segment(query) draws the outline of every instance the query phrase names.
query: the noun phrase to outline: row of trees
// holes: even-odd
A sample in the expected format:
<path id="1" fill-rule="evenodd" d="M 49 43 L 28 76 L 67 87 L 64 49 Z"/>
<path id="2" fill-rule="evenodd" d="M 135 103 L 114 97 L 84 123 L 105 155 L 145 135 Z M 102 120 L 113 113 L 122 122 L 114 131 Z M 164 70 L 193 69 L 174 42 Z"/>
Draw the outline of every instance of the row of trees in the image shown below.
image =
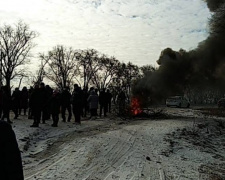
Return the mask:
<path id="1" fill-rule="evenodd" d="M 61 89 L 67 86 L 71 87 L 74 83 L 78 83 L 81 87 L 86 88 L 90 86 L 94 86 L 99 89 L 103 88 L 107 88 L 111 86 L 118 87 L 125 87 L 129 93 L 131 91 L 131 87 L 133 82 L 145 74 L 150 71 L 154 71 L 157 69 L 149 65 L 147 66 L 139 67 L 131 63 L 122 63 L 114 57 L 109 57 L 106 55 L 101 53 L 94 49 L 80 50 L 74 50 L 72 47 L 68 48 L 62 45 L 58 45 L 52 48 L 52 50 L 47 53 L 41 53 L 38 55 L 39 63 L 39 67 L 36 73 L 31 75 L 28 70 L 23 66 L 34 60 L 29 51 L 36 45 L 32 42 L 38 35 L 38 33 L 29 29 L 28 25 L 22 22 L 18 22 L 15 26 L 7 25 L 0 27 L 0 41 L 1 63 L 1 85 L 3 81 L 10 90 L 12 80 L 19 77 L 21 81 L 25 77 L 29 77 L 33 84 L 38 83 L 45 80 L 49 80 L 55 84 L 55 86 Z"/>

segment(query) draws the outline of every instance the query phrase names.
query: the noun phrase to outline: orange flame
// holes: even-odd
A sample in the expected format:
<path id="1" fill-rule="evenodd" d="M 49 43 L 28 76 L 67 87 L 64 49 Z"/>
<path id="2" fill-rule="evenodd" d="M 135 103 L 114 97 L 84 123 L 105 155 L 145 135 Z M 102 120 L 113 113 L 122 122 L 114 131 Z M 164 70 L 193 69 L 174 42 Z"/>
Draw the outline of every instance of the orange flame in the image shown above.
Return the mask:
<path id="1" fill-rule="evenodd" d="M 142 112 L 139 99 L 135 97 L 134 96 L 131 100 L 131 110 L 132 114 L 136 115 Z"/>

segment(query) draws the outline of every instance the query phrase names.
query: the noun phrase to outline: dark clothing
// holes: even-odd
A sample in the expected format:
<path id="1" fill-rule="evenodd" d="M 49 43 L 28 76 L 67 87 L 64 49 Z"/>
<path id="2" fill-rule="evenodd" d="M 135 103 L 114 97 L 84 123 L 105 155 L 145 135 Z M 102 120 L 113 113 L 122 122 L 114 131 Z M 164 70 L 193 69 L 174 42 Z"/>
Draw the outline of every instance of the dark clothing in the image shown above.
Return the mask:
<path id="1" fill-rule="evenodd" d="M 17 118 L 19 114 L 20 104 L 20 100 L 21 92 L 19 90 L 15 90 L 12 95 L 12 109 L 15 115 L 14 119 L 18 119 Z"/>
<path id="2" fill-rule="evenodd" d="M 75 118 L 75 123 L 76 123 L 80 124 L 81 122 L 81 116 L 83 101 L 83 95 L 80 89 L 81 88 L 76 88 L 73 93 L 72 99 L 73 111 Z"/>
<path id="3" fill-rule="evenodd" d="M 4 120 L 6 118 L 8 122 L 10 122 L 9 113 L 10 113 L 11 103 L 11 98 L 10 94 L 4 91 L 2 94 L 3 109 L 3 115 L 1 119 Z"/>
<path id="4" fill-rule="evenodd" d="M 31 96 L 34 90 L 32 87 L 28 90 L 28 107 L 29 105 L 28 114 L 28 119 L 32 119 L 33 118 L 33 114 L 30 102 Z"/>
<path id="5" fill-rule="evenodd" d="M 50 119 L 50 115 L 51 115 L 50 111 L 50 107 L 49 106 L 45 104 L 45 106 L 42 111 L 43 112 L 42 115 L 42 122 L 45 123 L 45 119 L 46 120 Z M 53 93 L 53 89 L 49 86 L 47 84 L 45 88 L 41 88 L 44 92 L 46 97 L 46 101 L 45 103 L 50 99 Z"/>
<path id="6" fill-rule="evenodd" d="M 26 111 L 28 107 L 28 90 L 27 89 L 23 89 L 21 92 L 20 103 L 20 112 L 22 108 L 24 111 L 24 115 L 26 115 Z"/>
<path id="7" fill-rule="evenodd" d="M 71 105 L 71 95 L 69 91 L 67 90 L 63 90 L 63 91 L 61 95 L 61 113 L 63 121 L 65 122 L 66 120 L 65 114 L 66 110 L 67 110 L 69 114 L 68 117 L 67 121 L 69 122 L 70 121 L 72 116 Z"/>
<path id="8" fill-rule="evenodd" d="M 22 180 L 24 179 L 23 172 L 21 157 L 20 153 L 16 139 L 14 131 L 12 129 L 11 125 L 3 121 L 0 121 L 0 179 L 3 180 Z"/>
<path id="9" fill-rule="evenodd" d="M 126 96 L 124 92 L 122 90 L 118 95 L 117 99 L 119 107 L 119 115 L 124 115 L 125 108 L 125 104 Z"/>
<path id="10" fill-rule="evenodd" d="M 101 91 L 99 97 L 100 111 L 100 117 L 102 115 L 102 111 L 104 111 L 104 116 L 106 116 L 107 110 L 107 104 L 106 93 L 103 91 Z"/>
<path id="11" fill-rule="evenodd" d="M 30 104 L 34 118 L 34 120 L 33 124 L 38 125 L 40 123 L 41 115 L 42 110 L 44 109 L 46 105 L 47 97 L 44 89 L 41 89 L 37 88 L 39 89 L 34 89 L 33 93 L 31 95 L 30 100 Z"/>
<path id="12" fill-rule="evenodd" d="M 112 94 L 111 93 L 107 91 L 106 93 L 106 97 L 107 109 L 108 111 L 106 112 L 111 112 L 111 108 Z"/>
<path id="13" fill-rule="evenodd" d="M 89 105 L 87 100 L 89 96 L 89 94 L 86 89 L 85 91 L 84 89 L 83 94 L 84 99 L 83 102 L 84 100 L 84 105 L 83 110 L 84 108 L 84 112 L 83 116 L 86 117 L 86 116 L 89 111 Z"/>
<path id="14" fill-rule="evenodd" d="M 61 103 L 60 102 L 60 95 L 58 94 L 53 94 L 51 98 L 50 99 L 48 104 L 50 108 L 50 112 L 52 116 L 53 122 L 53 126 L 57 126 L 58 124 L 59 119 L 60 107 Z"/>
<path id="15" fill-rule="evenodd" d="M 97 116 L 97 111 L 99 98 L 97 94 L 93 91 L 90 93 L 90 95 L 87 100 L 88 103 L 89 101 L 89 107 L 91 115 L 90 117 Z"/>

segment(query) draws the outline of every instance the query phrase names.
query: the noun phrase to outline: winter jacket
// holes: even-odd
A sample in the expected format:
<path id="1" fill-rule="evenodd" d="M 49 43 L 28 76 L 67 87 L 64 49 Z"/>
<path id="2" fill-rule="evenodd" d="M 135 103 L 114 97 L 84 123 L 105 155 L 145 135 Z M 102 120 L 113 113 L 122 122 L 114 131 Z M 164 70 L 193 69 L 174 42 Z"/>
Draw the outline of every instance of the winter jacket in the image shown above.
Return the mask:
<path id="1" fill-rule="evenodd" d="M 70 106 L 71 102 L 71 95 L 69 91 L 67 90 L 63 90 L 62 94 L 61 95 L 61 99 L 62 97 L 61 102 L 62 106 L 65 107 Z"/>
<path id="2" fill-rule="evenodd" d="M 45 89 L 34 89 L 34 90 L 31 95 L 30 100 L 30 107 L 34 110 L 39 109 L 43 109 L 45 107 L 48 100 L 47 91 L 46 93 Z"/>
<path id="3" fill-rule="evenodd" d="M 20 106 L 20 102 L 21 92 L 19 90 L 15 90 L 12 95 L 12 107 L 14 108 L 18 108 Z"/>
<path id="4" fill-rule="evenodd" d="M 25 89 L 21 91 L 20 105 L 22 109 L 23 107 L 25 110 L 28 106 L 28 91 Z"/>
<path id="5" fill-rule="evenodd" d="M 87 100 L 89 103 L 89 108 L 92 109 L 97 109 L 98 108 L 98 104 L 99 98 L 97 94 L 93 91 L 90 93 L 90 95 Z"/>
<path id="6" fill-rule="evenodd" d="M 72 100 L 73 109 L 82 109 L 83 105 L 83 95 L 82 91 L 78 88 L 76 89 L 75 89 L 73 93 Z"/>
<path id="7" fill-rule="evenodd" d="M 0 121 L 0 180 L 22 180 L 24 179 L 23 172 L 21 157 L 17 142 L 14 131 L 12 129 L 11 125 L 7 123 L 4 121 Z"/>
<path id="8" fill-rule="evenodd" d="M 49 104 L 50 109 L 50 113 L 53 114 L 59 114 L 60 112 L 60 107 L 61 103 L 60 94 L 56 93 L 58 94 L 53 94 L 49 101 L 48 106 Z"/>
<path id="9" fill-rule="evenodd" d="M 107 103 L 106 93 L 103 91 L 101 91 L 99 95 L 99 104 L 102 106 L 106 105 Z"/>

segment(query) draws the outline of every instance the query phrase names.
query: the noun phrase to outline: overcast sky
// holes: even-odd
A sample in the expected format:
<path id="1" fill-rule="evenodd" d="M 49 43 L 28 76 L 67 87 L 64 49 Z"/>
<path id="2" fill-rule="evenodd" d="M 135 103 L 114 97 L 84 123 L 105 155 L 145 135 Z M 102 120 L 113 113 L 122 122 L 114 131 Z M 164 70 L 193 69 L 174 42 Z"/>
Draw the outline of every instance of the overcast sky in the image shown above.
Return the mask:
<path id="1" fill-rule="evenodd" d="M 114 56 L 122 62 L 131 62 L 138 65 L 146 65 L 148 64 L 155 65 L 161 51 L 168 47 L 178 50 L 181 48 L 188 50 L 195 48 L 201 41 L 207 38 L 208 34 L 208 29 L 207 22 L 210 17 L 210 13 L 206 5 L 203 0 L 6 0 L 1 0 L 0 5 L 0 24 L 6 23 L 9 24 L 17 23 L 20 19 L 31 27 L 29 29 L 37 31 L 40 35 L 34 42 L 38 44 L 33 51 L 36 55 L 37 52 L 47 52 L 57 45 L 63 45 L 77 49 L 82 49 L 93 48 L 109 56 Z"/>

